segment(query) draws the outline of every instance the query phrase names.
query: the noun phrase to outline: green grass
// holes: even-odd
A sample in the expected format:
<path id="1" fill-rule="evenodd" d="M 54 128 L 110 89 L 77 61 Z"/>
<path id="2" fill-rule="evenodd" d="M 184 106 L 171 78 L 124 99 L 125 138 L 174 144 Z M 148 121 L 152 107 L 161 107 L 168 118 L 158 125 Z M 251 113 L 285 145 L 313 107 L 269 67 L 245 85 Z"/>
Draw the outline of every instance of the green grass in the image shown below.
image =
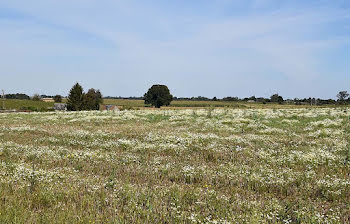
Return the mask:
<path id="1" fill-rule="evenodd" d="M 265 108 L 273 109 L 274 108 L 279 109 L 284 108 L 288 109 L 297 108 L 313 108 L 316 106 L 302 105 L 291 105 L 272 103 L 263 104 L 261 103 L 234 102 L 212 101 L 192 101 L 185 100 L 181 101 L 172 101 L 168 108 L 175 108 L 180 107 L 178 108 L 201 107 L 220 107 L 237 108 L 241 109 L 246 108 L 250 108 L 254 109 Z M 131 107 L 150 107 L 150 105 L 145 105 L 143 100 L 135 100 L 115 99 L 104 99 L 104 104 L 111 104 L 120 106 Z M 326 107 L 330 108 L 335 107 L 340 107 L 337 105 L 326 105 L 318 107 Z M 162 107 L 166 109 L 168 107 Z"/>
<path id="2" fill-rule="evenodd" d="M 258 103 L 234 102 L 210 101 L 172 101 L 170 107 L 162 107 L 163 109 L 172 108 L 178 109 L 185 108 L 196 108 L 219 107 L 223 107 L 235 109 L 259 109 L 263 108 L 270 109 L 279 109 L 286 108 L 284 109 L 301 108 L 315 108 L 308 105 L 288 105 L 284 104 L 282 105 L 274 103 L 270 103 L 266 104 Z M 24 100 L 5 100 L 5 109 L 14 109 L 19 110 L 25 108 L 35 108 L 39 111 L 47 110 L 47 108 L 53 107 L 54 103 L 49 103 L 40 101 Z M 104 104 L 112 104 L 126 109 L 135 108 L 151 108 L 151 105 L 145 105 L 143 100 L 136 100 L 114 99 L 104 99 Z M 326 105 L 318 107 L 325 107 L 329 108 L 336 107 L 348 108 L 348 106 L 332 105 Z M 66 103 L 66 98 L 62 100 Z M 1 100 L 0 105 L 2 107 L 2 102 Z"/>
<path id="3" fill-rule="evenodd" d="M 35 108 L 39 110 L 45 110 L 49 108 L 49 107 L 53 107 L 54 103 L 45 102 L 41 101 L 26 100 L 22 100 L 8 99 L 6 100 L 5 101 L 5 109 L 10 110 L 8 109 L 13 109 L 20 110 L 23 108 Z M 3 103 L 2 105 L 3 101 L 1 99 L 0 102 L 0 106 L 2 107 Z"/>

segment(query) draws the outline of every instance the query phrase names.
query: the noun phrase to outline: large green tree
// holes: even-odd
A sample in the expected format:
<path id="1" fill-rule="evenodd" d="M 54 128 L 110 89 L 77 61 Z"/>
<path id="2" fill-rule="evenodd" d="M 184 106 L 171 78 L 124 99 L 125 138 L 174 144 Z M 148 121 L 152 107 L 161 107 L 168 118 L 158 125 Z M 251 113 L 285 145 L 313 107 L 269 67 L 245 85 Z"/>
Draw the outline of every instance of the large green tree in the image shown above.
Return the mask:
<path id="1" fill-rule="evenodd" d="M 159 108 L 164 105 L 166 106 L 170 105 L 171 101 L 173 100 L 173 96 L 171 95 L 169 90 L 167 86 L 163 85 L 160 85 L 156 84 L 158 85 L 153 85 L 144 96 L 145 104 L 150 104 L 158 108 Z"/>
<path id="2" fill-rule="evenodd" d="M 95 89 L 91 88 L 91 90 L 90 88 L 86 94 L 84 94 L 83 107 L 84 110 L 99 110 L 99 106 L 102 102 L 102 95 L 100 91 L 98 90 L 96 91 Z"/>
<path id="3" fill-rule="evenodd" d="M 78 83 L 76 83 L 71 89 L 68 98 L 67 105 L 67 109 L 71 111 L 79 111 L 85 109 L 83 108 L 84 106 L 83 102 L 84 98 L 84 95 L 82 86 Z"/>

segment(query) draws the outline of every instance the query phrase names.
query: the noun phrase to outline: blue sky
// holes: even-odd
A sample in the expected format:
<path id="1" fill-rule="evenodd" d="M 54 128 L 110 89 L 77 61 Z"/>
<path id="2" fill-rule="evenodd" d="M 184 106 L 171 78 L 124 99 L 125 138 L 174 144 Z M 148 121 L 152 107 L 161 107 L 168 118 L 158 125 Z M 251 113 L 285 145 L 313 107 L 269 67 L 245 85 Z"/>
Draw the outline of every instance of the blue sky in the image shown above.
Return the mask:
<path id="1" fill-rule="evenodd" d="M 142 1 L 128 0 L 1 0 L 0 5 L 0 87 L 11 93 L 17 92 L 66 95 L 73 84 L 77 81 L 86 89 L 93 87 L 100 89 L 105 96 L 142 96 L 152 84 L 167 84 L 174 96 L 199 96 L 216 97 L 235 96 L 242 97 L 254 95 L 268 97 L 276 92 L 287 98 L 306 97 L 334 98 L 340 90 L 350 90 L 350 1 L 346 0 L 231 0 L 180 0 L 174 1 L 146 0 Z"/>

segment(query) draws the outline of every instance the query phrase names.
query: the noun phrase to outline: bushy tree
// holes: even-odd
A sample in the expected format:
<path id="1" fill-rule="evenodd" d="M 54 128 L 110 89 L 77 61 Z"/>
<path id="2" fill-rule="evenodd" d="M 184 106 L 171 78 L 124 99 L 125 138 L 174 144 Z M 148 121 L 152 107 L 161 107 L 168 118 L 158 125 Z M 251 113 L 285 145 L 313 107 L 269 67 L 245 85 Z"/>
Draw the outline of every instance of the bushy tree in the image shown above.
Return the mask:
<path id="1" fill-rule="evenodd" d="M 82 86 L 78 83 L 76 83 L 71 89 L 68 98 L 67 105 L 67 109 L 71 111 L 79 111 L 83 109 L 83 103 L 84 97 L 83 90 Z"/>
<path id="2" fill-rule="evenodd" d="M 41 99 L 39 94 L 34 94 L 32 98 L 33 101 L 40 101 Z"/>
<path id="3" fill-rule="evenodd" d="M 173 96 L 171 95 L 169 90 L 167 86 L 166 85 L 162 85 L 156 84 L 158 85 L 153 85 L 144 96 L 145 104 L 150 104 L 156 107 L 157 108 L 159 108 L 164 105 L 169 106 L 172 100 L 173 100 Z"/>
<path id="4" fill-rule="evenodd" d="M 60 95 L 55 95 L 53 98 L 56 103 L 61 103 L 62 101 L 62 96 Z"/>
<path id="5" fill-rule="evenodd" d="M 337 94 L 338 102 L 343 103 L 344 103 L 347 98 L 349 97 L 349 93 L 346 91 L 341 91 Z"/>
<path id="6" fill-rule="evenodd" d="M 271 96 L 271 102 L 276 102 L 280 104 L 282 104 L 284 101 L 283 97 L 278 95 L 279 94 L 275 94 Z"/>
<path id="7" fill-rule="evenodd" d="M 247 99 L 249 100 L 256 101 L 256 97 L 254 96 L 252 96 Z"/>
<path id="8" fill-rule="evenodd" d="M 91 88 L 91 90 L 90 88 L 86 94 L 84 94 L 83 109 L 86 110 L 99 110 L 99 106 L 102 102 L 102 95 L 100 91 L 98 90 L 96 91 L 95 89 Z"/>

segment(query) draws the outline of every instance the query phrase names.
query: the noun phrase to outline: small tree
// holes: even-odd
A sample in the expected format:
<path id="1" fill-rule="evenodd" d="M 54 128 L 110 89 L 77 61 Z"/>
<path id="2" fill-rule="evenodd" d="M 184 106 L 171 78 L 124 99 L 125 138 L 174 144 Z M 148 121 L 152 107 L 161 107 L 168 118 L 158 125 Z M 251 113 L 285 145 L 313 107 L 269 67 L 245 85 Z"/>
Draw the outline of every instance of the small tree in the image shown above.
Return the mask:
<path id="1" fill-rule="evenodd" d="M 284 101 L 283 97 L 278 95 L 279 94 L 275 94 L 271 96 L 271 102 L 276 102 L 280 104 L 282 104 Z"/>
<path id="2" fill-rule="evenodd" d="M 68 98 L 67 105 L 67 109 L 71 111 L 79 111 L 83 109 L 83 103 L 84 97 L 83 90 L 82 86 L 78 83 L 76 83 L 71 89 Z"/>
<path id="3" fill-rule="evenodd" d="M 247 99 L 249 100 L 256 101 L 257 100 L 255 96 L 252 96 Z"/>
<path id="4" fill-rule="evenodd" d="M 40 101 L 41 99 L 39 94 L 34 94 L 32 98 L 33 101 Z"/>
<path id="5" fill-rule="evenodd" d="M 53 98 L 56 103 L 61 103 L 62 101 L 62 96 L 60 95 L 55 95 L 54 98 Z"/>
<path id="6" fill-rule="evenodd" d="M 337 94 L 338 102 L 342 103 L 346 102 L 345 101 L 349 96 L 348 92 L 346 91 L 341 91 Z"/>
<path id="7" fill-rule="evenodd" d="M 163 85 L 153 85 L 144 96 L 145 104 L 150 104 L 156 107 L 157 108 L 159 108 L 164 105 L 169 106 L 173 98 L 173 96 L 171 95 L 169 90 L 167 86 Z"/>

